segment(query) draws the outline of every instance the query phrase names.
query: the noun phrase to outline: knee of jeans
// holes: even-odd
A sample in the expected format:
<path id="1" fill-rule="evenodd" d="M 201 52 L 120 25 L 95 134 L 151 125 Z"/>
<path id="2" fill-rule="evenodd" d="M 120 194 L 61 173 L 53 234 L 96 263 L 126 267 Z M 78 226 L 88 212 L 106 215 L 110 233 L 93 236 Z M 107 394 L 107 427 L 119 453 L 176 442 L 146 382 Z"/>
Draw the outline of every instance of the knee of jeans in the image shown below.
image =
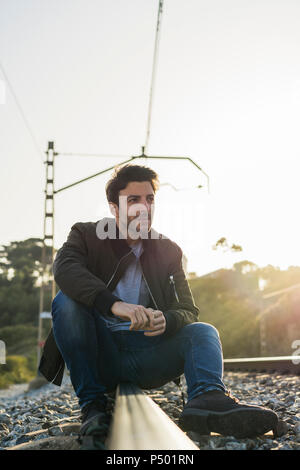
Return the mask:
<path id="1" fill-rule="evenodd" d="M 202 322 L 195 322 L 190 324 L 189 324 L 184 327 L 185 328 L 190 331 L 191 331 L 191 334 L 202 335 L 216 337 L 219 339 L 219 333 L 217 329 L 212 325 L 208 323 Z"/>
<path id="2" fill-rule="evenodd" d="M 80 305 L 75 301 L 66 295 L 61 291 L 60 290 L 54 299 L 53 298 L 52 305 L 52 315 L 55 316 L 58 314 L 63 313 L 65 317 L 66 316 L 72 316 L 76 315 L 76 314 L 80 308 Z"/>

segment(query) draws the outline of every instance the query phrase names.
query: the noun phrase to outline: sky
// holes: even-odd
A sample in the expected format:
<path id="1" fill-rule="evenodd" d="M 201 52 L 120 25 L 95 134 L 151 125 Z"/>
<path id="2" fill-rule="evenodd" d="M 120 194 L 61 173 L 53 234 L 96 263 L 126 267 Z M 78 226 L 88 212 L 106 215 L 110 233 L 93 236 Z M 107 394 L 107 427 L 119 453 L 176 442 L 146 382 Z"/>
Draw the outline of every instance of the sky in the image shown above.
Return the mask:
<path id="1" fill-rule="evenodd" d="M 300 265 L 298 202 L 300 198 L 299 172 L 300 76 L 300 3 L 296 0 L 164 0 L 149 142 L 146 155 L 190 157 L 209 177 L 209 187 L 204 173 L 196 169 L 189 161 L 139 159 L 135 162 L 148 165 L 159 174 L 161 187 L 157 194 L 153 226 L 180 245 L 188 259 L 188 271 L 202 275 L 246 259 L 260 266 L 272 265 L 285 269 L 291 265 Z M 44 162 L 48 141 L 53 141 L 58 154 L 55 159 L 55 188 L 59 188 L 140 154 L 146 138 L 147 118 L 158 5 L 158 0 L 0 0 L 0 157 L 1 161 L 0 184 L 0 244 L 43 235 L 45 168 Z M 58 194 L 55 198 L 55 247 L 60 248 L 73 225 L 77 221 L 96 221 L 109 214 L 104 187 L 113 172 L 109 172 Z M 221 237 L 244 248 L 240 253 L 217 251 L 211 248 Z M 108 157 L 86 156 L 99 153 Z M 66 152 L 85 156 L 66 156 Z"/>

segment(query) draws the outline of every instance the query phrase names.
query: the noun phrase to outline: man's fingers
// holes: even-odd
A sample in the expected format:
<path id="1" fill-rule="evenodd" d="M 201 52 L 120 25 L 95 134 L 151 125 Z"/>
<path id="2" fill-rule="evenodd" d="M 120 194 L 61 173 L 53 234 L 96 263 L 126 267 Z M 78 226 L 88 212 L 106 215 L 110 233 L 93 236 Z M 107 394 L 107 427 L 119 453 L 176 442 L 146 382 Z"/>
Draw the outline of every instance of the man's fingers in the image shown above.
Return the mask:
<path id="1" fill-rule="evenodd" d="M 134 314 L 134 323 L 133 328 L 134 330 L 138 330 L 140 327 L 141 323 L 141 319 L 138 311 L 135 311 Z"/>
<path id="2" fill-rule="evenodd" d="M 156 311 L 156 315 L 154 316 L 157 317 L 153 319 L 153 323 L 151 327 L 147 328 L 148 331 L 143 334 L 146 336 L 156 336 L 161 334 L 165 332 L 166 326 L 166 321 L 164 316 L 162 312 L 158 311 Z"/>
<path id="3" fill-rule="evenodd" d="M 160 319 L 164 319 L 163 313 L 162 312 L 158 310 L 154 310 L 150 308 L 147 309 L 150 320 L 149 329 L 154 328 L 160 321 Z"/>
<path id="4" fill-rule="evenodd" d="M 162 323 L 165 323 L 165 318 L 163 317 L 159 317 L 161 318 L 154 319 L 153 322 L 154 325 L 158 325 Z"/>
<path id="5" fill-rule="evenodd" d="M 144 327 L 148 330 L 152 330 L 156 329 L 155 330 L 164 326 L 162 325 L 165 325 L 165 319 L 163 318 L 161 319 L 157 319 L 157 320 L 155 319 L 152 324 L 146 327 Z"/>
<path id="6" fill-rule="evenodd" d="M 164 323 L 165 323 L 165 318 L 162 312 L 160 311 L 151 309 L 147 309 L 149 313 L 149 310 L 150 310 L 150 318 L 151 318 L 148 328 L 147 326 L 147 330 L 157 329 L 158 326 Z"/>
<path id="7" fill-rule="evenodd" d="M 150 323 L 150 319 L 145 309 L 143 308 L 140 309 L 140 313 L 142 320 L 141 328 L 142 326 L 142 328 L 147 327 Z"/>
<path id="8" fill-rule="evenodd" d="M 151 337 L 157 334 L 161 334 L 164 330 L 165 326 L 165 319 L 163 314 L 161 311 L 150 308 L 146 308 L 142 306 L 136 306 L 131 317 L 131 323 L 130 330 L 136 330 L 145 329 L 151 331 Z M 154 334 L 152 334 L 152 330 L 154 330 Z"/>
<path id="9" fill-rule="evenodd" d="M 137 327 L 138 321 L 136 316 L 135 311 L 131 317 L 131 321 L 130 330 L 138 328 Z"/>
<path id="10" fill-rule="evenodd" d="M 145 317 L 146 315 L 147 320 L 144 325 L 144 327 L 152 326 L 151 325 L 151 323 L 153 319 L 153 309 L 144 307 L 143 310 Z"/>
<path id="11" fill-rule="evenodd" d="M 139 307 L 135 309 L 134 314 L 132 319 L 132 323 L 130 329 L 138 330 L 143 328 L 147 326 L 149 324 L 149 320 L 147 315 L 142 307 Z"/>
<path id="12" fill-rule="evenodd" d="M 145 332 L 144 335 L 147 336 L 156 336 L 161 334 L 164 333 L 165 329 L 166 328 L 161 328 L 161 329 L 154 331 Z"/>
<path id="13" fill-rule="evenodd" d="M 139 329 L 139 328 L 141 321 L 139 313 L 137 308 L 135 308 L 132 315 L 131 320 L 131 324 L 130 329 L 136 330 Z"/>

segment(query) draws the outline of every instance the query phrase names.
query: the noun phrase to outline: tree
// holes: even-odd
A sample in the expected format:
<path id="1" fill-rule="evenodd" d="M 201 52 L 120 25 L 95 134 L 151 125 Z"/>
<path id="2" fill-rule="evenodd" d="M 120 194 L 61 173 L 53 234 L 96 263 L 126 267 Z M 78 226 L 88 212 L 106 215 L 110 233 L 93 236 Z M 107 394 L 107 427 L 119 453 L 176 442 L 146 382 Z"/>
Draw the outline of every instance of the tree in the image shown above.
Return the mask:
<path id="1" fill-rule="evenodd" d="M 0 327 L 4 326 L 28 323 L 36 325 L 39 306 L 39 285 L 42 268 L 41 260 L 42 254 L 43 241 L 38 238 L 30 238 L 23 241 L 14 241 L 7 245 L 2 245 L 0 251 Z M 46 249 L 46 277 L 50 274 L 51 266 L 51 250 L 48 246 Z M 51 299 L 50 288 L 48 293 L 46 290 L 45 300 L 49 305 Z"/>
<path id="2" fill-rule="evenodd" d="M 215 245 L 212 246 L 212 249 L 215 250 L 222 248 L 223 250 L 223 252 L 228 251 L 238 252 L 242 251 L 242 247 L 239 245 L 233 244 L 230 246 L 226 238 L 224 236 L 217 241 Z"/>
<path id="3" fill-rule="evenodd" d="M 39 279 L 42 269 L 42 262 L 41 264 L 43 241 L 38 238 L 30 238 L 23 241 L 14 241 L 7 245 L 2 245 L 0 249 L 0 272 L 2 280 L 12 280 L 14 279 L 22 284 L 25 289 L 32 291 Z M 46 270 L 49 271 L 52 253 L 50 247 L 46 247 Z"/>

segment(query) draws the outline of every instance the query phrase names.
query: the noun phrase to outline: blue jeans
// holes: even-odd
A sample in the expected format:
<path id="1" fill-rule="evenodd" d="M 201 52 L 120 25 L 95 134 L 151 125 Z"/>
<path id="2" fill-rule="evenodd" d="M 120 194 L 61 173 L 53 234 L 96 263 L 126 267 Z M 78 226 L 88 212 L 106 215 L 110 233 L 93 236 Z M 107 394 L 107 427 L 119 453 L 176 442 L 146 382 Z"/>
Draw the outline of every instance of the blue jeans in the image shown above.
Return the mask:
<path id="1" fill-rule="evenodd" d="M 131 382 L 143 389 L 157 388 L 184 374 L 186 378 L 188 401 L 204 392 L 215 389 L 227 391 L 222 381 L 223 371 L 222 349 L 218 332 L 211 324 L 197 322 L 186 325 L 171 337 L 166 338 L 164 334 L 147 338 L 141 331 L 121 331 L 111 332 L 107 327 L 100 314 L 95 308 L 86 306 L 71 299 L 59 291 L 52 304 L 53 331 L 56 342 L 70 373 L 70 378 L 81 408 L 91 401 L 96 399 L 106 403 L 106 393 L 114 391 L 119 382 Z"/>

